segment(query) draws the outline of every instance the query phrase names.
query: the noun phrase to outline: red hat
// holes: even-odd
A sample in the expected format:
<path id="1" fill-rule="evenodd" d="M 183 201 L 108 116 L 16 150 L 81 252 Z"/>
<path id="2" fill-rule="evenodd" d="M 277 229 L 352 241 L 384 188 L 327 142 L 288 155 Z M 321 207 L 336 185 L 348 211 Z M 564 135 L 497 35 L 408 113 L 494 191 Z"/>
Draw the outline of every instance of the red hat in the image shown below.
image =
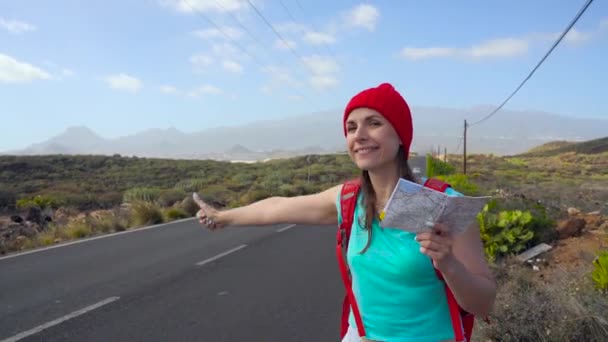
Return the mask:
<path id="1" fill-rule="evenodd" d="M 390 122 L 396 131 L 401 140 L 405 154 L 407 160 L 409 156 L 409 150 L 413 136 L 413 126 L 410 108 L 405 100 L 394 88 L 390 83 L 383 83 L 377 87 L 364 90 L 353 97 L 347 105 L 344 112 L 343 121 L 344 134 L 347 135 L 346 126 L 346 122 L 351 112 L 355 109 L 364 107 L 376 110 Z"/>

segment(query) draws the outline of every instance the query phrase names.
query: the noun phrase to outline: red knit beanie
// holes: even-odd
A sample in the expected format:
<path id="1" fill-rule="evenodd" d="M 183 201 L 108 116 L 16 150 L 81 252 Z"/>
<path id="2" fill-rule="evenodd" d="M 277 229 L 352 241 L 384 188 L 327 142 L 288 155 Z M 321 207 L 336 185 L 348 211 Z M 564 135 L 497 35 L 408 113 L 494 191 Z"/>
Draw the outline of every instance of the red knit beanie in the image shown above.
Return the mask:
<path id="1" fill-rule="evenodd" d="M 343 121 L 344 134 L 347 135 L 346 124 L 348 117 L 353 110 L 359 108 L 364 107 L 376 110 L 386 118 L 393 126 L 401 140 L 405 154 L 407 160 L 409 157 L 409 150 L 413 136 L 413 126 L 410 108 L 405 100 L 394 88 L 390 83 L 383 83 L 377 87 L 364 90 L 353 97 L 347 105 L 344 112 Z"/>

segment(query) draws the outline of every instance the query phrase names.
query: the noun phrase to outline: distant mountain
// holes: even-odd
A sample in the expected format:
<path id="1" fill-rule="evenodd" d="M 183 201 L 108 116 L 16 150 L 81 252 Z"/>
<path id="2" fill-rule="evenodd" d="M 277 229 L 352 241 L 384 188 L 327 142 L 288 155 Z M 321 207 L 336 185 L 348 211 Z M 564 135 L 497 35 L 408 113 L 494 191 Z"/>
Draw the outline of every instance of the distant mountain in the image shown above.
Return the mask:
<path id="1" fill-rule="evenodd" d="M 109 141 L 101 137 L 88 128 L 81 126 L 68 127 L 62 134 L 61 134 L 41 143 L 31 145 L 19 153 L 17 154 L 54 154 L 61 153 L 65 154 L 82 153 L 101 153 L 107 145 Z"/>
<path id="2" fill-rule="evenodd" d="M 9 154 L 115 154 L 170 158 L 234 160 L 255 160 L 285 157 L 304 154 L 324 153 L 346 150 L 341 121 L 341 110 L 336 110 L 276 120 L 261 121 L 237 126 L 208 129 L 193 133 L 184 133 L 175 128 L 153 129 L 114 139 L 104 139 L 87 127 L 70 127 L 63 133 L 46 141 L 32 145 L 22 150 L 9 152 Z M 608 131 L 608 120 L 594 119 L 581 119 L 540 112 L 502 110 L 488 120 L 468 128 L 467 153 L 493 153 L 499 155 L 523 153 L 536 146 L 553 141 L 583 141 L 604 137 Z M 462 137 L 465 118 L 471 124 L 489 112 L 492 108 L 480 106 L 464 110 L 460 109 L 425 107 L 412 108 L 414 119 L 414 138 L 412 150 L 421 154 L 434 150 L 447 148 L 448 153 L 462 153 L 463 148 Z"/>

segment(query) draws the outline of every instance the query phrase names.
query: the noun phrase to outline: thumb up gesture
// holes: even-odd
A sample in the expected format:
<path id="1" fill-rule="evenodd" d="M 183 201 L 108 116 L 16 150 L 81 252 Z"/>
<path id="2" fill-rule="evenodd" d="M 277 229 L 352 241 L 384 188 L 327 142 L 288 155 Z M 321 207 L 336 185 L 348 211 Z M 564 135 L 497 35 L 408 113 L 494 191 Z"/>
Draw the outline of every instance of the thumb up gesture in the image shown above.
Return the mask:
<path id="1" fill-rule="evenodd" d="M 217 222 L 216 222 L 218 215 L 218 210 L 205 203 L 195 191 L 193 197 L 194 202 L 199 206 L 200 210 L 197 212 L 196 217 L 198 217 L 200 224 L 211 230 L 215 230 L 223 228 L 223 225 Z"/>

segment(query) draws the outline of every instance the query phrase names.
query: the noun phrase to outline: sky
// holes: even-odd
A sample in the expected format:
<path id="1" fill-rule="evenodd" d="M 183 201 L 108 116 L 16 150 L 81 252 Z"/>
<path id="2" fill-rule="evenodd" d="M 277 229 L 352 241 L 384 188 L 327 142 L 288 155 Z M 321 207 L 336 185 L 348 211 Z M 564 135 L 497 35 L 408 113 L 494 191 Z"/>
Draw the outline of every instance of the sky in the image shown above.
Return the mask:
<path id="1" fill-rule="evenodd" d="M 59 0 L 55 1 L 7 0 L 0 1 L 0 151 L 22 148 L 60 134 L 69 126 L 87 126 L 104 138 L 114 138 L 153 128 L 175 128 L 187 132 L 331 110 L 338 116 L 350 98 L 359 91 L 386 82 L 392 83 L 412 107 L 425 106 L 468 108 L 480 105 L 498 106 L 531 71 L 584 4 L 585 0 L 493 1 L 457 1 L 253 0 Z M 543 111 L 580 118 L 608 118 L 608 64 L 608 1 L 594 1 L 579 21 L 524 87 L 511 99 L 504 109 Z"/>

